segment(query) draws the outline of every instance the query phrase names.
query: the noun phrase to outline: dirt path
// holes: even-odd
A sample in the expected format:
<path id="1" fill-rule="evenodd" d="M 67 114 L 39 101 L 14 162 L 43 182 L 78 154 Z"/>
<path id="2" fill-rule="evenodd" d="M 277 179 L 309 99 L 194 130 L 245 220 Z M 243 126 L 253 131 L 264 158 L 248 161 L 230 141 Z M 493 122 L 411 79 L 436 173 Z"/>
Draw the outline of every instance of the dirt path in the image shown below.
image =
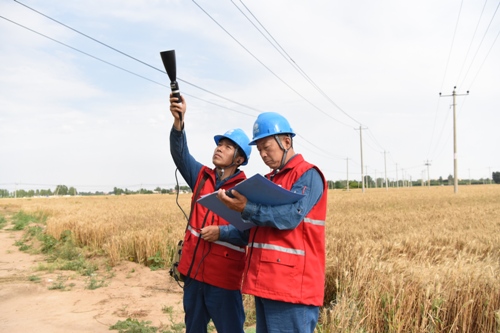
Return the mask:
<path id="1" fill-rule="evenodd" d="M 169 329 L 171 324 L 183 323 L 182 298 L 182 290 L 170 277 L 166 270 L 152 271 L 148 268 L 132 262 L 124 262 L 110 271 L 103 287 L 92 290 L 88 289 L 89 279 L 72 271 L 57 271 L 52 273 L 35 270 L 38 265 L 45 262 L 42 255 L 31 255 L 20 251 L 14 243 L 21 238 L 24 232 L 9 230 L 12 225 L 8 225 L 0 230 L 0 332 L 16 333 L 35 332 L 40 333 L 97 332 L 119 332 L 108 330 L 111 326 L 130 317 L 139 321 L 151 321 L 150 325 Z M 59 285 L 65 289 L 49 289 Z"/>

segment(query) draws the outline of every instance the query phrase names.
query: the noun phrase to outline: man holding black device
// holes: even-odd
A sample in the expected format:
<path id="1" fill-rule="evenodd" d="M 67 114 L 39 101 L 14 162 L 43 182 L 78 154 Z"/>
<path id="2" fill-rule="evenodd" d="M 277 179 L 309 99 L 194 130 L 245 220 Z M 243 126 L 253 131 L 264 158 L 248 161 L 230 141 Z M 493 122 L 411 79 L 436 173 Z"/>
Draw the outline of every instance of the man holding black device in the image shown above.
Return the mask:
<path id="1" fill-rule="evenodd" d="M 205 333 L 211 318 L 218 333 L 242 333 L 245 319 L 241 290 L 241 285 L 246 253 L 246 242 L 242 239 L 237 238 L 222 242 L 229 231 L 229 223 L 195 201 L 202 196 L 220 189 L 230 189 L 247 177 L 238 167 L 247 164 L 251 151 L 249 139 L 241 129 L 234 129 L 214 137 L 216 145 L 212 159 L 214 168 L 202 165 L 189 154 L 184 126 L 186 107 L 186 100 L 180 95 L 181 104 L 177 97 L 171 94 L 170 99 L 170 111 L 175 119 L 170 134 L 170 149 L 173 160 L 184 179 L 193 192 L 190 215 L 185 234 L 181 259 L 177 270 L 184 276 L 184 293 L 183 302 L 185 314 L 186 333 Z"/>

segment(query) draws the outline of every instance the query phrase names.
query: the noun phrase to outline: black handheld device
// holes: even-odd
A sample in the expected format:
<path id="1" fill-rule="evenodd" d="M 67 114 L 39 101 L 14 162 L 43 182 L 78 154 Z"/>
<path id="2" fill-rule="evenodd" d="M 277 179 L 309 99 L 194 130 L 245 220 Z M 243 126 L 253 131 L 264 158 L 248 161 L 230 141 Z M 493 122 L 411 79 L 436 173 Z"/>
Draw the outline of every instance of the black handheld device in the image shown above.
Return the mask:
<path id="1" fill-rule="evenodd" d="M 177 98 L 178 103 L 181 103 L 182 101 L 180 97 L 179 87 L 176 79 L 176 63 L 175 50 L 170 50 L 166 51 L 159 52 L 164 66 L 168 76 L 170 80 L 170 85 L 173 96 Z M 179 116 L 182 123 L 182 115 L 179 111 Z"/>

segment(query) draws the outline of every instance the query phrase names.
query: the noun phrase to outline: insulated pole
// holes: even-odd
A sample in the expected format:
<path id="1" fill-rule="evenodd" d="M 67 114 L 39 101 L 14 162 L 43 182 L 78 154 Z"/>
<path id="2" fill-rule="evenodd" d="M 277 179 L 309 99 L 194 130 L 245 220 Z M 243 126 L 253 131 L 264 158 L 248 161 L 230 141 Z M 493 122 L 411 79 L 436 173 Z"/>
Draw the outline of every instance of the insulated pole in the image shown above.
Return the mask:
<path id="1" fill-rule="evenodd" d="M 454 91 L 453 89 L 452 95 L 444 95 L 442 96 L 440 92 L 440 97 L 447 97 L 452 96 L 453 98 L 453 136 L 454 144 L 453 142 L 454 156 L 454 193 L 458 193 L 458 171 L 457 150 L 457 146 L 456 125 L 456 96 L 465 96 L 469 94 L 469 91 L 467 91 L 467 94 L 463 94 L 457 95 L 456 92 L 456 86 L 454 86 Z"/>

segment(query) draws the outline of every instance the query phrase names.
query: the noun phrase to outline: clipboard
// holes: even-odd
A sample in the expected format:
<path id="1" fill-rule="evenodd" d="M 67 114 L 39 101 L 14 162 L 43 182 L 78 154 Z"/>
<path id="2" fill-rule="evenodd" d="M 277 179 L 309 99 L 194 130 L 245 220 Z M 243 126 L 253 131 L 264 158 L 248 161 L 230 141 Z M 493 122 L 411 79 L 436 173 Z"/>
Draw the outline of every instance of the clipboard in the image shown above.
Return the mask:
<path id="1" fill-rule="evenodd" d="M 253 203 L 274 206 L 294 203 L 305 196 L 299 193 L 295 193 L 285 189 L 276 184 L 259 174 L 255 175 L 241 182 L 232 188 L 246 197 L 249 201 Z M 241 217 L 241 213 L 230 209 L 217 198 L 217 191 L 199 198 L 197 202 L 209 209 L 216 214 L 222 217 L 241 231 L 248 229 L 256 225 L 255 224 L 243 221 Z"/>

